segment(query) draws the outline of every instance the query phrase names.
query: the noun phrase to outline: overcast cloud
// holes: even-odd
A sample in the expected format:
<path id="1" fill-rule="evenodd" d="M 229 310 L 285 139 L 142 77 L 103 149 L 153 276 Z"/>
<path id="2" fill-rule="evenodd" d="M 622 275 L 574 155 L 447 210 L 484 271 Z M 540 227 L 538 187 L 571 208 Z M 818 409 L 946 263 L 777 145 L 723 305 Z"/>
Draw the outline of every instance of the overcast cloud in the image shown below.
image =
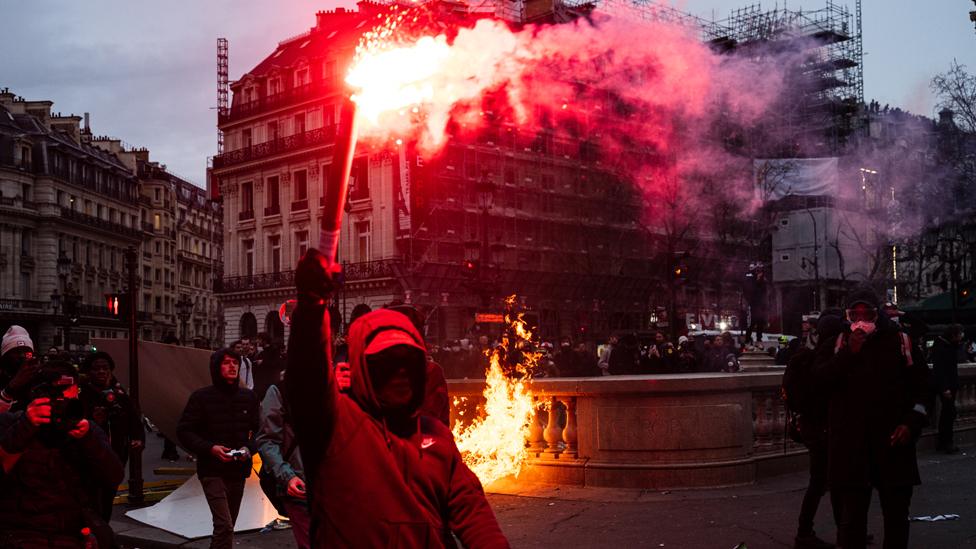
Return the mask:
<path id="1" fill-rule="evenodd" d="M 149 147 L 152 158 L 199 185 L 204 184 L 206 159 L 216 152 L 216 38 L 227 37 L 230 43 L 230 79 L 237 79 L 274 49 L 278 41 L 310 29 L 316 10 L 355 5 L 351 2 L 296 0 L 174 0 L 166 2 L 111 0 L 70 1 L 66 0 L 0 0 L 0 19 L 5 22 L 0 38 L 0 86 L 31 99 L 52 99 L 55 112 L 82 114 L 90 111 L 93 133 L 120 138 L 131 146 Z M 865 96 L 931 116 L 933 101 L 926 84 L 932 75 L 946 68 L 954 57 L 976 70 L 976 35 L 968 18 L 969 2 L 913 2 L 909 0 L 865 1 Z M 707 16 L 726 16 L 729 10 L 753 1 L 689 0 L 676 3 L 680 9 Z M 804 7 L 819 8 L 824 2 L 816 1 Z"/>

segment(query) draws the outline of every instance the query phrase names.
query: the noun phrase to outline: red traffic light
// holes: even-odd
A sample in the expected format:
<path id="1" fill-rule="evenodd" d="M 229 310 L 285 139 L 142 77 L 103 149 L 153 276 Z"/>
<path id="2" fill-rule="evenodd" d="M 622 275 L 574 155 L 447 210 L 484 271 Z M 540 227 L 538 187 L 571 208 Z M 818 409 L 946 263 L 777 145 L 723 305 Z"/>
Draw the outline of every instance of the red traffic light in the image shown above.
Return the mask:
<path id="1" fill-rule="evenodd" d="M 119 306 L 119 296 L 116 294 L 105 294 L 106 299 L 107 309 L 110 315 L 114 316 L 118 316 L 120 307 Z"/>

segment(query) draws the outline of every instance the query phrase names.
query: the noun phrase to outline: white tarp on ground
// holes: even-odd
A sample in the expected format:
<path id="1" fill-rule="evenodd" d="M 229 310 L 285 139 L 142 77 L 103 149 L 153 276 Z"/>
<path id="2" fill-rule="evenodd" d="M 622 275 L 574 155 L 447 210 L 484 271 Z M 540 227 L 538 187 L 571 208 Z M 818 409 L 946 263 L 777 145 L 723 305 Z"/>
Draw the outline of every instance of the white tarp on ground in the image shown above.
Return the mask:
<path id="1" fill-rule="evenodd" d="M 837 195 L 839 182 L 838 157 L 827 158 L 781 159 L 754 159 L 754 178 L 760 200 L 777 200 L 788 195 L 810 196 Z"/>
<path id="2" fill-rule="evenodd" d="M 194 390 L 212 384 L 209 368 L 210 351 L 151 342 L 139 342 L 139 375 L 140 401 L 143 413 L 170 439 L 176 441 L 176 425 L 190 395 Z M 127 516 L 149 525 L 190 539 L 208 536 L 212 533 L 211 515 L 199 479 L 195 475 L 181 487 L 153 506 L 127 512 Z M 277 517 L 277 513 L 262 492 L 256 474 L 252 474 L 247 480 L 240 513 L 234 531 L 259 530 Z M 115 375 L 124 386 L 129 387 L 128 342 L 122 339 L 97 339 L 92 342 L 99 350 L 109 352 L 116 364 Z"/>
<path id="3" fill-rule="evenodd" d="M 195 475 L 175 491 L 153 506 L 127 511 L 126 516 L 143 523 L 189 539 L 211 536 L 213 530 L 210 510 L 206 500 L 199 478 Z M 242 504 L 235 526 L 235 531 L 240 532 L 260 529 L 279 516 L 264 495 L 256 474 L 252 474 L 246 481 Z"/>

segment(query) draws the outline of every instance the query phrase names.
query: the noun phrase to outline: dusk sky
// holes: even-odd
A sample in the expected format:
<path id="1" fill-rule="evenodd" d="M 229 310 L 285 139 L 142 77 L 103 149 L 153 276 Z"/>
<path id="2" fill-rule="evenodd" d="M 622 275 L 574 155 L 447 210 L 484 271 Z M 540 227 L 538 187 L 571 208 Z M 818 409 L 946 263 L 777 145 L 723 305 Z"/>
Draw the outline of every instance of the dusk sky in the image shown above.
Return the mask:
<path id="1" fill-rule="evenodd" d="M 0 6 L 6 23 L 0 37 L 0 86 L 29 99 L 52 99 L 55 112 L 82 114 L 90 111 L 94 134 L 116 136 L 130 145 L 149 147 L 152 159 L 166 164 L 171 170 L 202 186 L 207 159 L 216 150 L 216 37 L 228 37 L 230 44 L 230 79 L 235 80 L 273 50 L 279 41 L 307 30 L 314 24 L 314 11 L 355 5 L 351 2 L 296 0 L 277 2 L 265 0 L 173 0 L 164 3 L 115 0 L 63 1 L 45 0 L 4 0 Z M 954 58 L 976 71 L 976 33 L 967 16 L 973 2 L 961 0 L 926 2 L 904 0 L 866 0 L 863 9 L 865 97 L 931 117 L 934 101 L 927 84 L 934 74 L 946 70 Z M 755 2 L 751 0 L 687 0 L 674 3 L 679 9 L 709 18 L 724 19 L 732 9 Z M 823 7 L 824 1 L 789 2 L 790 9 Z"/>

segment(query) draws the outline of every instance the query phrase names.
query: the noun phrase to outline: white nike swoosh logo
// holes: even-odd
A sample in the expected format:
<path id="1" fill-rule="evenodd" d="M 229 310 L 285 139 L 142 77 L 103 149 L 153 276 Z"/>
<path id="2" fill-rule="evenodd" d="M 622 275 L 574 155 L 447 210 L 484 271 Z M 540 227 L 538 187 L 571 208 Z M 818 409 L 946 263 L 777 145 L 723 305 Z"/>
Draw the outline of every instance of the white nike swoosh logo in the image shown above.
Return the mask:
<path id="1" fill-rule="evenodd" d="M 431 439 L 428 439 L 421 442 L 421 448 L 424 449 L 428 448 L 433 445 L 434 445 L 435 441 Z"/>

